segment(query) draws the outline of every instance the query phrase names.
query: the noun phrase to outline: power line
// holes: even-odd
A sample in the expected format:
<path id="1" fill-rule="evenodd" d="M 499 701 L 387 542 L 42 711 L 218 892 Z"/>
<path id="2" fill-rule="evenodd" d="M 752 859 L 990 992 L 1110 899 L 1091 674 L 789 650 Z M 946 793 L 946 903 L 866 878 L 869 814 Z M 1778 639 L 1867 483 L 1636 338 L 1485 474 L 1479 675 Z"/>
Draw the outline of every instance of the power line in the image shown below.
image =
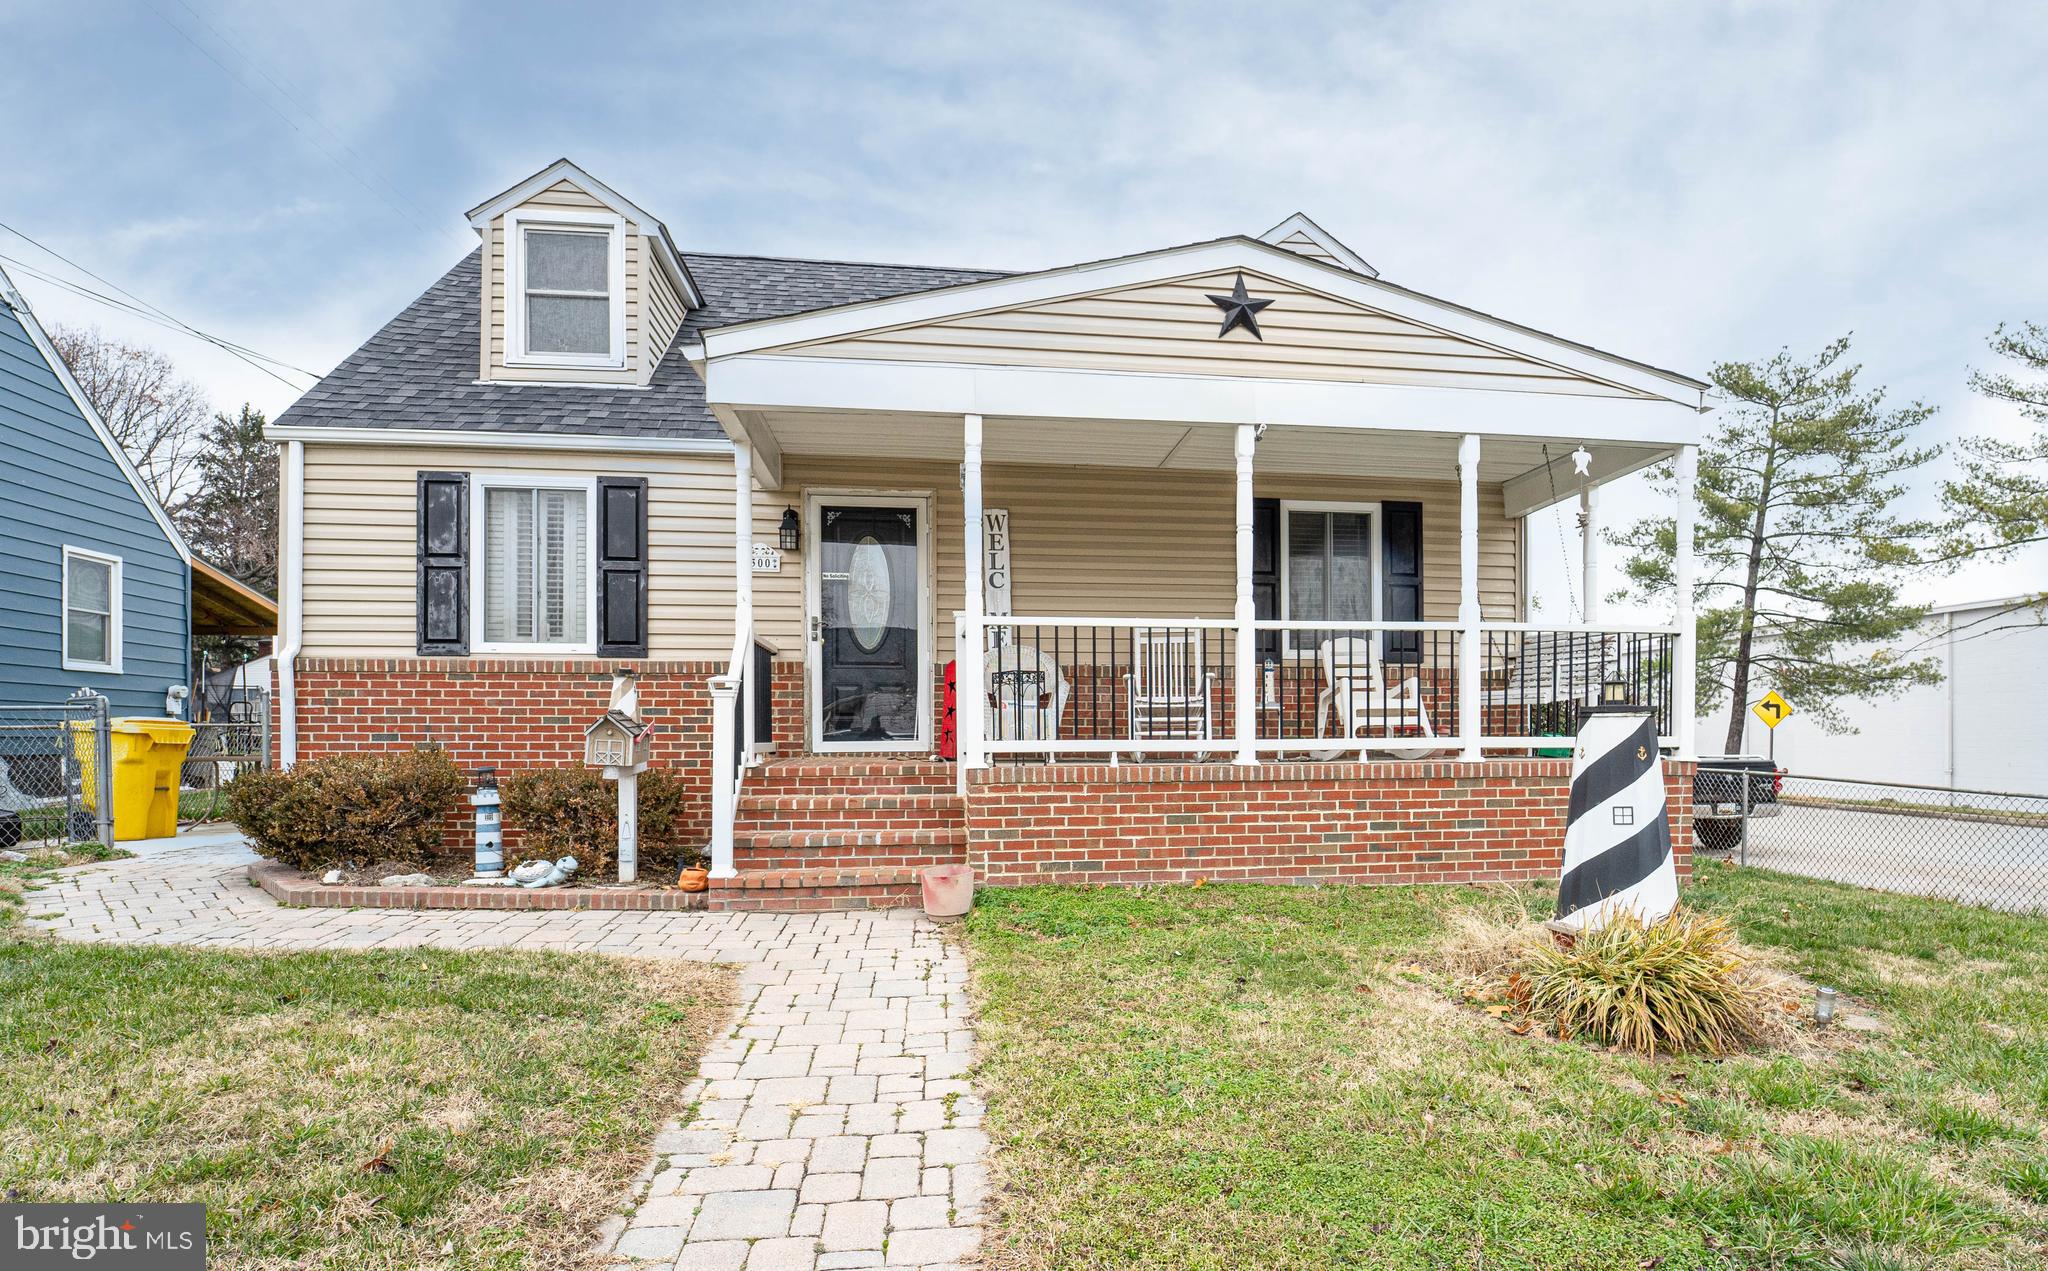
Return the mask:
<path id="1" fill-rule="evenodd" d="M 309 133 L 250 82 L 236 72 L 162 10 L 151 4 L 152 11 L 169 27 L 232 81 L 256 98 L 333 164 L 402 219 L 423 233 L 433 233 L 431 227 L 402 208 L 390 197 L 370 184 L 368 180 L 333 152 L 318 138 Z"/>
<path id="2" fill-rule="evenodd" d="M 179 5 L 245 64 L 250 67 L 305 116 L 309 123 L 328 137 L 351 159 L 368 168 L 361 156 L 340 136 L 321 121 L 319 115 L 223 30 L 185 0 L 178 0 Z M 388 194 L 395 197 L 422 218 L 432 222 L 433 217 L 391 182 L 370 169 L 370 174 Z"/>
<path id="3" fill-rule="evenodd" d="M 0 222 L 0 229 L 14 235 L 47 255 L 126 298 L 125 303 L 17 260 L 12 263 L 34 275 L 81 296 L 190 335 L 229 354 L 296 391 L 302 391 L 303 386 L 292 383 L 272 370 L 272 366 L 283 368 L 317 382 L 320 377 L 315 373 L 261 353 L 197 328 L 90 270 L 5 222 Z"/>

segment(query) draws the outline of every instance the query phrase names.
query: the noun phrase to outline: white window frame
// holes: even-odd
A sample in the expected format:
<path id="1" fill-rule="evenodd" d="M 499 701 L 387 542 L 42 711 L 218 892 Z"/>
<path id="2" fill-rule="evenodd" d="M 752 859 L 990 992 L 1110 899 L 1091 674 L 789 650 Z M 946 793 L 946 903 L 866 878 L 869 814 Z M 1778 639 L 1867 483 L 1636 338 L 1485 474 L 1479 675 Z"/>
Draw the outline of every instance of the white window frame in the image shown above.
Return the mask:
<path id="1" fill-rule="evenodd" d="M 595 655 L 597 649 L 599 528 L 597 524 L 597 478 L 593 477 L 562 477 L 536 472 L 470 473 L 471 494 L 469 558 L 470 562 L 469 609 L 472 653 L 547 656 Z M 493 642 L 485 639 L 486 559 L 486 491 L 501 488 L 579 492 L 584 496 L 586 512 L 586 638 L 580 642 Z"/>
<path id="2" fill-rule="evenodd" d="M 1370 622 L 1383 621 L 1384 579 L 1382 556 L 1382 504 L 1378 502 L 1361 502 L 1284 500 L 1280 503 L 1277 550 L 1280 562 L 1280 589 L 1278 601 L 1278 617 L 1283 621 L 1295 621 L 1291 615 L 1291 540 L 1290 523 L 1293 512 L 1316 513 L 1351 513 L 1367 515 L 1371 520 L 1368 536 L 1369 560 Z M 1301 633 L 1286 631 L 1285 646 L 1289 652 L 1297 651 L 1296 636 Z"/>
<path id="3" fill-rule="evenodd" d="M 123 557 L 66 544 L 61 547 L 60 606 L 60 661 L 63 671 L 122 673 L 123 649 Z M 70 650 L 68 617 L 71 606 L 70 567 L 74 558 L 110 566 L 109 598 L 108 661 L 98 662 L 73 657 Z"/>
<path id="4" fill-rule="evenodd" d="M 623 369 L 626 364 L 625 279 L 624 249 L 627 223 L 624 217 L 612 213 L 556 209 L 518 209 L 504 214 L 505 319 L 506 329 L 505 366 Z M 605 232 L 608 238 L 608 289 L 610 304 L 610 352 L 604 355 L 540 352 L 529 350 L 525 278 L 526 231 Z"/>

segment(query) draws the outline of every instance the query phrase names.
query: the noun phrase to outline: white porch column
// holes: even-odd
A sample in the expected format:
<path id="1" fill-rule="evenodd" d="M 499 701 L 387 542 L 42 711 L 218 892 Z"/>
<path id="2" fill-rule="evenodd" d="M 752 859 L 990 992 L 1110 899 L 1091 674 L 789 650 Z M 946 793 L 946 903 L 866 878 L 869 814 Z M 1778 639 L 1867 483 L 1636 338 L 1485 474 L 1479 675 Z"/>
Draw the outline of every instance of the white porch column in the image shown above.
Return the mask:
<path id="1" fill-rule="evenodd" d="M 964 455 L 961 473 L 964 516 L 964 569 L 965 581 L 964 640 L 957 656 L 956 719 L 958 765 L 962 772 L 984 766 L 986 733 L 984 660 L 987 646 L 984 615 L 983 574 L 985 566 L 982 475 L 983 417 L 976 413 L 964 416 Z"/>
<path id="2" fill-rule="evenodd" d="M 753 451 L 750 442 L 735 442 L 734 507 L 735 590 L 736 600 L 735 628 L 737 633 L 751 634 L 753 615 L 752 565 L 753 503 L 752 496 L 753 474 Z"/>
<path id="3" fill-rule="evenodd" d="M 1256 425 L 1242 423 L 1236 427 L 1235 458 L 1235 632 L 1233 710 L 1235 745 L 1234 764 L 1257 765 L 1256 735 L 1258 716 L 1256 696 L 1256 611 L 1252 583 L 1254 556 L 1254 518 L 1253 465 L 1257 436 Z"/>
<path id="4" fill-rule="evenodd" d="M 1674 574 L 1676 643 L 1674 648 L 1673 707 L 1678 759 L 1697 759 L 1695 706 L 1696 638 L 1694 607 L 1694 549 L 1698 451 L 1696 444 L 1680 447 L 1675 464 L 1676 489 Z"/>
<path id="5" fill-rule="evenodd" d="M 1598 486 L 1589 480 L 1580 490 L 1580 512 L 1582 523 L 1582 617 L 1586 624 L 1597 624 L 1599 620 L 1598 558 L 1599 524 L 1598 518 L 1599 502 Z"/>
<path id="6" fill-rule="evenodd" d="M 735 634 L 743 664 L 729 669 L 743 678 L 753 673 L 752 645 L 754 626 L 752 551 L 753 517 L 753 448 L 749 442 L 735 442 L 734 528 L 735 542 Z M 753 741 L 758 734 L 757 693 L 745 691 L 740 702 L 739 733 L 743 764 L 753 762 Z"/>
<path id="7" fill-rule="evenodd" d="M 1459 706 L 1459 728 L 1462 739 L 1461 760 L 1475 763 L 1484 757 L 1479 740 L 1482 734 L 1480 608 L 1478 585 L 1478 469 L 1482 439 L 1476 434 L 1465 434 L 1459 446 L 1460 499 Z"/>

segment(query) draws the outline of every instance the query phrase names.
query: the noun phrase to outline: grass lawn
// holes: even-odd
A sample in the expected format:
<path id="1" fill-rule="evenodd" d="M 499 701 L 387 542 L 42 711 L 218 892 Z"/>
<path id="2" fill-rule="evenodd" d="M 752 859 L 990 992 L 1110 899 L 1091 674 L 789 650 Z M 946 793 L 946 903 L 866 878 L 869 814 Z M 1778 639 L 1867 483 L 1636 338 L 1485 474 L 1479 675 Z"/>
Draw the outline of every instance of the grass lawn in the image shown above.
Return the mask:
<path id="1" fill-rule="evenodd" d="M 211 1268 L 552 1268 L 581 1265 L 599 1221 L 616 1207 L 663 1121 L 681 1110 L 679 1093 L 732 997 L 732 974 L 718 967 L 569 955 L 403 951 L 274 954 L 77 945 L 0 930 L 0 1194 L 17 1201 L 147 1200 L 207 1202 Z M 35 868 L 9 864 L 0 875 L 0 929 L 18 912 L 5 893 L 33 880 Z"/>
<path id="2" fill-rule="evenodd" d="M 1879 1038 L 1832 1032 L 1789 1055 L 1652 1061 L 1524 1036 L 1455 1001 L 1448 978 L 1423 963 L 1454 909 L 1501 902 L 1469 889 L 1223 888 L 985 891 L 967 924 L 999 1181 L 988 1255 L 996 1267 L 1676 1268 L 1742 1266 L 2038 1268 L 2048 1256 L 2048 1154 L 2041 1137 L 2048 1100 L 2048 922 L 1703 863 L 1688 903 L 1733 916 L 1746 942 L 1874 1007 L 1891 1030 Z"/>

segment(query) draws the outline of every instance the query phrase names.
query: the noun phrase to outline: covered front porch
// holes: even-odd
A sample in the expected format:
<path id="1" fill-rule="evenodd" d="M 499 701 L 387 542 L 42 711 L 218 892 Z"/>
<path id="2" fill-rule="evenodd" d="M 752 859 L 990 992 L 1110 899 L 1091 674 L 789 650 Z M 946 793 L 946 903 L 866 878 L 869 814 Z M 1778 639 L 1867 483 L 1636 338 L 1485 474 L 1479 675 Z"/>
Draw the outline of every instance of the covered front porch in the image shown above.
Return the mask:
<path id="1" fill-rule="evenodd" d="M 1110 421 L 1063 429 L 1042 420 L 980 417 L 864 420 L 845 412 L 756 413 L 739 448 L 733 492 L 736 621 L 730 673 L 714 681 L 714 867 L 729 825 L 732 864 L 912 865 L 956 858 L 1017 828 L 978 820 L 977 806 L 1056 826 L 1021 877 L 1058 858 L 1051 845 L 1093 865 L 1125 799 L 1172 803 L 1180 837 L 1191 841 L 1283 803 L 1346 823 L 1314 830 L 1321 843 L 1362 844 L 1369 823 L 1425 860 L 1435 837 L 1482 818 L 1524 839 L 1536 823 L 1471 813 L 1487 799 L 1560 801 L 1577 709 L 1607 692 L 1654 711 L 1665 748 L 1690 758 L 1687 614 L 1661 624 L 1528 622 L 1525 517 L 1559 500 L 1580 505 L 1585 566 L 1599 550 L 1599 484 L 1661 460 L 1690 463 L 1689 446 L 1562 436 Z M 957 809 L 934 818 L 932 771 L 916 768 L 910 815 L 872 818 L 815 803 L 843 773 L 860 770 L 859 798 L 886 798 L 888 766 L 845 766 L 890 755 L 918 764 L 940 754 Z M 1346 847 L 1309 855 L 1283 846 L 1236 862 L 1259 876 L 1352 877 L 1393 868 Z M 1471 833 L 1449 850 L 1483 876 L 1536 869 L 1542 852 Z M 840 673 L 846 651 L 883 649 L 902 640 L 893 682 Z M 823 816 L 785 823 L 767 790 L 810 799 Z M 1434 819 L 1402 820 L 1387 808 L 1440 790 Z M 777 573 L 757 573 L 757 543 L 781 553 Z M 1597 616 L 1600 597 L 1589 586 L 1580 612 Z"/>

